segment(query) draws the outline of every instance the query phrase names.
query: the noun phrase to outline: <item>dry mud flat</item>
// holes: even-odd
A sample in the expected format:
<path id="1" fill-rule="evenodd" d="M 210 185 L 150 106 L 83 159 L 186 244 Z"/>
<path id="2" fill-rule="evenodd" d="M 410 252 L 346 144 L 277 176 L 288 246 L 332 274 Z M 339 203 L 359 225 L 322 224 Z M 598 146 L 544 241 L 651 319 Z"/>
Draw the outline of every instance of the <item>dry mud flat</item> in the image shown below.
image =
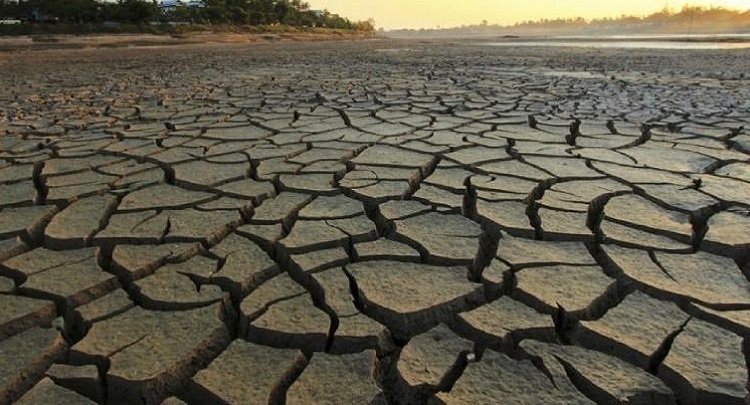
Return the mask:
<path id="1" fill-rule="evenodd" d="M 371 42 L 37 52 L 0 55 L 0 372 L 0 403 L 126 404 L 746 404 L 748 373 L 746 358 L 750 328 L 750 132 L 750 88 L 742 75 L 750 62 L 749 52 L 594 51 L 559 49 L 498 49 L 459 44 Z"/>
<path id="2" fill-rule="evenodd" d="M 364 39 L 372 36 L 367 34 L 340 32 L 320 32 L 314 33 L 302 32 L 258 33 L 204 32 L 194 32 L 190 33 L 166 35 L 136 34 L 105 34 L 83 35 L 55 35 L 0 36 L 0 52 L 14 52 L 69 49 L 118 48 L 141 47 L 191 46 L 200 45 L 219 46 L 227 44 L 249 44 L 259 42 L 319 41 Z"/>

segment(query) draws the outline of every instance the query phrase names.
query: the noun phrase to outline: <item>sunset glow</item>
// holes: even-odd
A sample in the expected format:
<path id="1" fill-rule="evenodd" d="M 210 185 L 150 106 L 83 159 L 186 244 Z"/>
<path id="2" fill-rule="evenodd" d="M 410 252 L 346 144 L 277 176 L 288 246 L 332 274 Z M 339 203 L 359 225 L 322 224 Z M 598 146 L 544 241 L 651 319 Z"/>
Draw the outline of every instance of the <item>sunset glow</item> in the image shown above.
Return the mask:
<path id="1" fill-rule="evenodd" d="M 485 20 L 490 24 L 511 24 L 521 21 L 545 18 L 564 18 L 581 16 L 586 18 L 609 17 L 616 17 L 624 14 L 642 16 L 655 12 L 666 6 L 677 12 L 685 3 L 671 2 L 661 3 L 650 0 L 630 0 L 626 2 L 613 2 L 597 0 L 569 0 L 565 1 L 553 0 L 520 1 L 498 0 L 367 0 L 308 0 L 313 9 L 326 9 L 352 19 L 359 20 L 374 19 L 378 28 L 392 29 L 397 28 L 421 28 L 450 27 L 477 24 Z M 716 0 L 712 1 L 691 1 L 689 5 L 702 6 L 718 6 L 742 10 L 750 9 L 750 0 Z"/>

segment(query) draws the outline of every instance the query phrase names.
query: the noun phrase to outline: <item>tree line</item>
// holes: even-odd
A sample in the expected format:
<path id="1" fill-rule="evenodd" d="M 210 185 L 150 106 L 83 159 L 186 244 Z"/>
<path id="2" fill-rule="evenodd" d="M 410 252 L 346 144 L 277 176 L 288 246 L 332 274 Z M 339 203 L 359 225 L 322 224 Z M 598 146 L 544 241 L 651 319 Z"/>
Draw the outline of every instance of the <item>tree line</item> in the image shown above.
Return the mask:
<path id="1" fill-rule="evenodd" d="M 750 10 L 744 11 L 713 6 L 709 7 L 684 5 L 680 10 L 676 11 L 666 7 L 659 11 L 643 17 L 624 15 L 617 17 L 607 17 L 588 20 L 580 17 L 564 19 L 543 19 L 536 21 L 526 21 L 515 24 L 511 28 L 520 29 L 564 29 L 615 30 L 631 28 L 637 28 L 644 31 L 684 32 L 688 31 L 707 32 L 731 30 L 750 30 Z"/>
<path id="2" fill-rule="evenodd" d="M 674 10 L 667 7 L 657 12 L 644 16 L 622 15 L 618 17 L 587 19 L 581 17 L 548 19 L 544 18 L 536 20 L 523 21 L 510 25 L 492 24 L 485 20 L 478 24 L 444 29 L 398 30 L 390 33 L 394 35 L 441 35 L 445 36 L 466 35 L 524 35 L 617 34 L 622 33 L 663 34 L 716 33 L 750 33 L 750 10 L 737 10 L 720 7 L 685 6 L 678 10 Z"/>
<path id="3" fill-rule="evenodd" d="M 95 24 L 116 23 L 143 24 L 158 21 L 167 23 L 172 22 L 204 24 L 269 25 L 283 25 L 305 27 L 321 27 L 365 31 L 374 31 L 373 21 L 353 21 L 326 10 L 312 10 L 309 4 L 301 0 L 220 0 L 182 1 L 171 7 L 164 7 L 156 0 L 119 0 L 115 1 L 93 0 L 0 0 L 0 19 L 14 19 L 35 23 Z"/>

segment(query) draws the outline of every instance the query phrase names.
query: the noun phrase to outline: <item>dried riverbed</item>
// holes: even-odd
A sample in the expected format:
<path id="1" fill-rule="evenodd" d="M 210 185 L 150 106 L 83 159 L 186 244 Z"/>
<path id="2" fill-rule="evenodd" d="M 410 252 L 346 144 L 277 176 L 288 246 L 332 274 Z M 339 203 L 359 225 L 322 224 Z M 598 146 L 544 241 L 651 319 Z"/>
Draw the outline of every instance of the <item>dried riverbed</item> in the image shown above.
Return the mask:
<path id="1" fill-rule="evenodd" d="M 355 42 L 204 45 L 0 53 L 0 374 L 0 403 L 288 404 L 746 404 L 748 374 L 745 354 L 750 326 L 750 87 L 745 76 L 750 52 L 488 47 L 464 42 L 376 41 Z"/>

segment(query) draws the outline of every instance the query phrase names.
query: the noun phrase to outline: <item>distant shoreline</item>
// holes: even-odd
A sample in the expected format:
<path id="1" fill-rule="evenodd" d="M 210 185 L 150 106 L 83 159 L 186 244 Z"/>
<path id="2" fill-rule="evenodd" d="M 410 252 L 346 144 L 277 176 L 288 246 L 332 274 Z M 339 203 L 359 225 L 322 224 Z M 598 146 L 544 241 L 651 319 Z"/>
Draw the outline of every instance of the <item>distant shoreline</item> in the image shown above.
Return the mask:
<path id="1" fill-rule="evenodd" d="M 173 35 L 140 33 L 118 34 L 95 34 L 77 35 L 69 34 L 0 36 L 0 53 L 55 50 L 109 49 L 149 47 L 166 47 L 216 45 L 242 45 L 284 42 L 358 41 L 379 40 L 427 43 L 434 42 L 442 43 L 447 42 L 492 45 L 544 46 L 552 44 L 570 44 L 575 47 L 586 44 L 629 43 L 651 43 L 655 42 L 679 44 L 718 44 L 737 45 L 750 47 L 750 34 L 695 34 L 691 35 L 643 34 L 604 36 L 572 35 L 496 35 L 468 36 L 402 37 L 371 33 L 333 31 L 329 32 L 318 32 L 244 33 L 199 31 Z"/>
<path id="2" fill-rule="evenodd" d="M 557 40 L 561 39 L 570 40 L 603 41 L 648 41 L 655 40 L 689 42 L 745 42 L 750 41 L 750 32 L 699 33 L 664 33 L 634 32 L 630 34 L 611 34 L 583 33 L 579 34 L 567 32 L 563 33 L 553 32 L 535 32 L 514 34 L 494 33 L 462 33 L 447 31 L 434 31 L 414 32 L 405 34 L 401 31 L 390 32 L 386 31 L 383 35 L 389 38 L 411 40 L 435 39 L 442 40 L 446 39 L 497 40 L 531 40 L 535 41 L 549 39 Z"/>
<path id="3" fill-rule="evenodd" d="M 635 34 L 631 35 L 614 35 L 610 36 L 592 35 L 543 35 L 515 36 L 501 35 L 490 38 L 486 37 L 482 37 L 482 39 L 513 41 L 556 41 L 560 40 L 573 41 L 600 42 L 643 42 L 656 41 L 679 42 L 690 42 L 739 43 L 750 42 L 750 34 L 703 34 L 683 35 L 658 34 Z"/>
<path id="4" fill-rule="evenodd" d="M 389 39 L 399 41 L 412 41 L 430 43 L 437 43 L 448 42 L 475 45 L 488 45 L 512 47 L 528 47 L 532 46 L 547 47 L 553 46 L 558 47 L 625 48 L 660 49 L 692 49 L 696 50 L 715 49 L 750 49 L 750 33 L 702 34 L 659 34 L 637 33 L 630 35 L 595 35 L 545 34 L 511 35 L 502 34 L 496 35 L 459 35 L 454 33 L 454 35 L 429 35 L 413 36 L 385 35 Z"/>

